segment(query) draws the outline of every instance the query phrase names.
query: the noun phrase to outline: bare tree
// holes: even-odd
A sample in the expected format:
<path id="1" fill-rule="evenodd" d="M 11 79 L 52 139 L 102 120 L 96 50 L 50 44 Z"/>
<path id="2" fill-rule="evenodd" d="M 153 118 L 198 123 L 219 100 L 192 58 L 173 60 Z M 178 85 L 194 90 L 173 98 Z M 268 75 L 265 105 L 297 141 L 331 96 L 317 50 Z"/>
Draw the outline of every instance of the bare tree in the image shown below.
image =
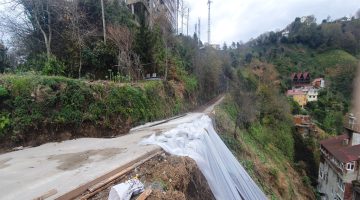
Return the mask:
<path id="1" fill-rule="evenodd" d="M 132 33 L 128 27 L 120 25 L 109 25 L 107 28 L 108 36 L 109 40 L 111 40 L 116 46 L 118 50 L 118 63 L 117 65 L 119 73 L 121 71 L 120 67 L 124 64 L 127 70 L 130 78 L 133 71 L 132 67 L 134 63 L 133 60 L 135 58 L 135 54 L 132 50 L 134 38 Z"/>
<path id="2" fill-rule="evenodd" d="M 23 5 L 26 7 L 29 6 L 26 10 L 31 17 L 28 18 L 32 18 L 34 22 L 35 27 L 40 30 L 41 33 L 43 37 L 46 49 L 47 58 L 50 59 L 51 53 L 51 45 L 53 32 L 52 27 L 52 13 L 53 11 L 51 7 L 51 0 L 21 0 Z"/>
<path id="3" fill-rule="evenodd" d="M 174 30 L 169 20 L 166 12 L 162 11 L 163 12 L 158 12 L 158 13 L 155 17 L 155 23 L 160 29 L 162 37 L 164 42 L 165 48 L 165 71 L 164 80 L 167 80 L 168 74 L 168 70 L 169 66 L 168 57 L 169 46 L 171 46 L 172 34 Z"/>
<path id="4" fill-rule="evenodd" d="M 78 78 L 81 78 L 82 66 L 82 52 L 85 46 L 85 41 L 87 37 L 93 34 L 95 34 L 96 30 L 94 27 L 91 27 L 90 23 L 87 22 L 86 18 L 86 14 L 81 10 L 80 10 L 78 6 L 79 0 L 73 0 L 72 3 L 71 1 L 67 10 L 66 15 L 69 20 L 69 26 L 68 35 L 78 53 Z"/>

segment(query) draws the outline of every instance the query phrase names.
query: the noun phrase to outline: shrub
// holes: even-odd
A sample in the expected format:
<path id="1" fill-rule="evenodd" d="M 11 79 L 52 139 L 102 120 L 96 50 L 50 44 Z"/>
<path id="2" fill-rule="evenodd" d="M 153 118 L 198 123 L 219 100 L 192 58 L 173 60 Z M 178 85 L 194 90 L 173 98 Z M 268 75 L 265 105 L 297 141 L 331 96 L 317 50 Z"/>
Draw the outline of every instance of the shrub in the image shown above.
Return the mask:
<path id="1" fill-rule="evenodd" d="M 1 114 L 0 117 L 0 136 L 4 135 L 5 134 L 5 130 L 7 129 L 10 124 L 10 117 L 9 119 L 10 114 Z"/>
<path id="2" fill-rule="evenodd" d="M 5 88 L 2 86 L 0 86 L 0 98 L 3 98 L 8 96 L 9 94 L 9 93 L 6 88 Z"/>
<path id="3" fill-rule="evenodd" d="M 58 60 L 55 56 L 51 56 L 50 58 L 46 60 L 41 71 L 43 75 L 64 75 L 64 72 L 66 68 L 64 63 Z"/>

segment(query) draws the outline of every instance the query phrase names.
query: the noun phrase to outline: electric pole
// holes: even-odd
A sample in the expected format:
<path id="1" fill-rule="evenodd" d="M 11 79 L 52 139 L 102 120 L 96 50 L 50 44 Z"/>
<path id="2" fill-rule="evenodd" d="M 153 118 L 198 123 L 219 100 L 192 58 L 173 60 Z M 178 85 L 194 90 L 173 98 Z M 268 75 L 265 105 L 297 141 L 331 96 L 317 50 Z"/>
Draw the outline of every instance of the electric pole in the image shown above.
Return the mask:
<path id="1" fill-rule="evenodd" d="M 178 31 L 179 27 L 178 23 L 179 19 L 179 0 L 177 0 L 176 11 L 176 33 L 178 36 L 179 33 L 179 29 Z"/>
<path id="2" fill-rule="evenodd" d="M 182 16 L 181 21 L 181 33 L 184 34 L 184 15 L 185 13 L 184 8 L 184 4 L 183 0 L 181 2 L 181 18 Z"/>
<path id="3" fill-rule="evenodd" d="M 200 16 L 198 19 L 198 35 L 199 41 L 198 41 L 200 45 L 201 37 L 201 25 Z"/>
<path id="4" fill-rule="evenodd" d="M 211 39 L 211 5 L 212 1 L 210 0 L 208 0 L 208 45 L 210 45 Z"/>
<path id="5" fill-rule="evenodd" d="M 190 8 L 188 8 L 187 17 L 187 37 L 189 34 L 189 20 L 190 12 Z"/>

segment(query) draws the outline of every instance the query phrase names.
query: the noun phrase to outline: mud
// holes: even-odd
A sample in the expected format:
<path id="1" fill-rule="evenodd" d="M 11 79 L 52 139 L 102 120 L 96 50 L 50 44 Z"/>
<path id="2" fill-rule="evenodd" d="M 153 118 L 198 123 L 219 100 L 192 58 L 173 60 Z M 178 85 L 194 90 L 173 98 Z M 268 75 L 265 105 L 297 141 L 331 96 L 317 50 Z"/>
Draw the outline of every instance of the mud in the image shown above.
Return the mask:
<path id="1" fill-rule="evenodd" d="M 118 154 L 126 151 L 126 149 L 122 148 L 111 148 L 109 149 L 93 150 L 76 153 L 64 154 L 52 156 L 49 157 L 48 160 L 54 160 L 58 162 L 60 166 L 57 166 L 58 169 L 63 171 L 72 170 L 76 169 L 80 167 L 84 164 L 91 163 L 96 159 L 96 161 L 100 161 L 105 160 L 114 156 Z M 0 168 L 1 166 L 1 161 L 0 163 Z"/>
<path id="2" fill-rule="evenodd" d="M 152 191 L 151 195 L 146 200 L 166 200 L 170 199 L 175 200 L 210 200 L 215 199 L 204 176 L 198 168 L 194 160 L 187 157 L 170 156 L 166 154 L 163 154 L 148 161 L 128 174 L 124 177 L 120 178 L 113 184 L 101 192 L 89 199 L 96 200 L 107 200 L 109 192 L 112 186 L 126 181 L 127 180 L 136 177 L 144 184 L 146 189 L 150 188 Z M 136 200 L 136 197 L 132 198 Z"/>

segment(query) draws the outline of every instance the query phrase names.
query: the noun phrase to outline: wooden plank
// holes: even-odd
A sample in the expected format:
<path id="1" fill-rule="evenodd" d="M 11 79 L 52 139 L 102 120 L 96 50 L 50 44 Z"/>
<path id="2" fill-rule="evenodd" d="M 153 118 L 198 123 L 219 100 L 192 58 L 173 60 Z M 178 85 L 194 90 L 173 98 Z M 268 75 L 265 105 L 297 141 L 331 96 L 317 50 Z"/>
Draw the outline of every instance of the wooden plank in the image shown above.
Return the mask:
<path id="1" fill-rule="evenodd" d="M 160 154 L 162 152 L 156 152 L 150 156 L 142 160 L 141 160 L 133 165 L 125 169 L 102 181 L 88 188 L 89 191 L 92 192 L 103 186 L 112 181 L 123 175 L 127 174 L 128 173 L 137 167 L 141 165 L 147 161 Z"/>
<path id="2" fill-rule="evenodd" d="M 147 198 L 148 197 L 149 197 L 152 192 L 152 190 L 150 189 L 148 189 L 144 191 L 136 200 L 146 200 Z"/>
<path id="3" fill-rule="evenodd" d="M 127 164 L 109 172 L 102 176 L 92 181 L 82 185 L 67 193 L 55 199 L 60 200 L 66 200 L 80 198 L 82 194 L 84 194 L 89 188 L 98 183 L 122 171 L 130 166 L 134 165 L 136 163 L 140 160 L 147 158 L 155 154 L 159 155 L 159 154 L 164 152 L 159 148 L 158 148 L 135 160 Z"/>

